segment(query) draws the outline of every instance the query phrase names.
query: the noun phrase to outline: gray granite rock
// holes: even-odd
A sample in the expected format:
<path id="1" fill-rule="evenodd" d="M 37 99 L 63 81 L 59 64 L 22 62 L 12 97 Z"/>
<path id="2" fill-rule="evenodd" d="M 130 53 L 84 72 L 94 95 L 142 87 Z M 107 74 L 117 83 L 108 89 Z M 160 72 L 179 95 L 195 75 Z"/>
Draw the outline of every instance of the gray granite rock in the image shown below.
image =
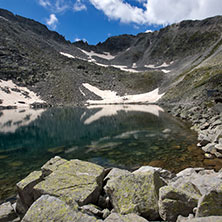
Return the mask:
<path id="1" fill-rule="evenodd" d="M 18 211 L 22 211 L 20 212 L 24 214 L 34 201 L 35 200 L 34 198 L 33 187 L 41 181 L 43 180 L 42 173 L 41 171 L 35 171 L 31 173 L 25 178 L 16 184 L 19 197 L 19 201 L 17 201 Z"/>
<path id="2" fill-rule="evenodd" d="M 69 205 L 73 207 L 74 209 L 77 208 L 77 204 L 80 206 L 89 204 L 90 203 L 97 203 L 100 193 L 102 189 L 102 185 L 105 173 L 104 168 L 95 164 L 88 162 L 77 160 L 71 160 L 69 161 L 65 161 L 61 165 L 57 166 L 55 170 L 48 176 L 34 187 L 34 195 L 36 199 L 42 195 L 47 194 L 58 197 Z"/>
<path id="3" fill-rule="evenodd" d="M 172 179 L 176 177 L 176 175 L 175 174 L 170 172 L 170 171 L 157 167 L 147 166 L 143 166 L 141 167 L 137 170 L 132 173 L 135 174 L 140 174 L 145 173 L 150 171 L 151 172 L 156 172 L 160 175 L 161 179 L 163 179 L 165 183 L 167 183 L 172 180 Z"/>
<path id="4" fill-rule="evenodd" d="M 0 222 L 7 222 L 12 221 L 18 217 L 13 208 L 10 202 L 7 202 L 0 205 Z"/>
<path id="5" fill-rule="evenodd" d="M 200 198 L 197 209 L 196 216 L 197 217 L 215 216 L 222 216 L 222 182 L 220 185 L 214 188 Z"/>
<path id="6" fill-rule="evenodd" d="M 96 219 L 96 218 L 80 212 L 77 212 L 72 209 L 63 201 L 58 198 L 52 196 L 46 195 L 44 195 L 34 202 L 27 212 L 22 220 L 22 222 L 71 222 L 94 222 L 101 221 Z"/>
<path id="7" fill-rule="evenodd" d="M 180 216 L 179 216 L 176 222 L 222 222 L 222 217 L 220 216 L 214 216 L 206 217 L 192 218 L 188 218 Z"/>
<path id="8" fill-rule="evenodd" d="M 188 216 L 189 214 L 193 212 L 193 208 L 196 207 L 201 196 L 200 192 L 197 187 L 193 184 L 189 182 L 183 181 L 182 180 L 179 184 L 177 183 L 172 183 L 167 186 L 165 186 L 160 188 L 159 197 L 159 211 L 161 218 L 165 220 L 175 222 L 178 216 L 179 215 Z"/>
<path id="9" fill-rule="evenodd" d="M 159 188 L 165 184 L 161 179 L 157 172 L 147 171 L 147 172 L 135 174 L 129 174 L 117 177 L 117 178 L 109 180 L 104 188 L 110 199 L 115 211 L 119 213 L 124 214 L 135 213 L 143 216 L 146 218 L 154 220 L 158 218 L 159 214 L 158 212 L 158 208 Z"/>
<path id="10" fill-rule="evenodd" d="M 108 217 L 106 218 L 104 222 L 148 222 L 147 220 L 135 214 L 131 213 L 132 214 L 123 215 L 115 213 L 113 213 Z"/>
<path id="11" fill-rule="evenodd" d="M 213 188 L 221 184 L 222 182 L 222 172 L 216 172 L 213 170 L 206 170 L 202 168 L 189 168 L 187 169 L 186 169 L 177 174 L 177 178 L 174 179 L 175 185 L 178 184 L 186 182 L 190 182 L 194 184 L 198 189 L 201 193 L 201 195 L 203 195 L 207 193 Z"/>

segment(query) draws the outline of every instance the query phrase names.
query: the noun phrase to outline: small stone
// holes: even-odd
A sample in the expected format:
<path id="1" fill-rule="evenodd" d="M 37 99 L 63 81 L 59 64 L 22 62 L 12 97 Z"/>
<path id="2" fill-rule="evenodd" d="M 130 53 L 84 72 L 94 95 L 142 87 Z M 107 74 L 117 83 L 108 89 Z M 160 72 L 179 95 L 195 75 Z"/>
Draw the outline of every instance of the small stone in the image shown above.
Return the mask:
<path id="1" fill-rule="evenodd" d="M 11 221 L 17 218 L 18 217 L 15 212 L 10 202 L 5 202 L 7 203 L 2 203 L 4 204 L 0 205 L 0 222 L 6 222 Z"/>
<path id="2" fill-rule="evenodd" d="M 205 146 L 210 143 L 210 141 L 205 139 L 204 139 L 200 141 L 199 142 L 197 146 L 201 147 L 204 146 Z"/>
<path id="3" fill-rule="evenodd" d="M 89 205 L 85 205 L 81 207 L 80 208 L 82 212 L 87 214 L 96 216 L 101 217 L 103 214 L 102 210 L 98 207 L 96 205 L 90 204 Z"/>
<path id="4" fill-rule="evenodd" d="M 219 144 L 215 145 L 215 148 L 218 150 L 222 151 L 222 144 Z"/>
<path id="5" fill-rule="evenodd" d="M 214 155 L 218 158 L 222 158 L 222 154 L 219 152 L 214 152 Z"/>
<path id="6" fill-rule="evenodd" d="M 210 125 L 208 122 L 206 122 L 200 126 L 200 129 L 203 130 L 208 129 Z"/>
<path id="7" fill-rule="evenodd" d="M 212 154 L 206 153 L 203 155 L 208 159 L 213 159 L 214 158 Z"/>
<path id="8" fill-rule="evenodd" d="M 103 215 L 102 214 L 103 219 L 106 219 L 111 213 L 109 209 L 105 209 L 102 211 Z"/>
<path id="9" fill-rule="evenodd" d="M 162 132 L 162 133 L 167 134 L 171 133 L 171 130 L 169 129 L 164 129 Z"/>
<path id="10" fill-rule="evenodd" d="M 215 145 L 215 143 L 210 143 L 206 145 L 207 146 L 202 147 L 202 150 L 205 152 L 212 153 L 212 152 L 215 148 L 216 143 Z"/>

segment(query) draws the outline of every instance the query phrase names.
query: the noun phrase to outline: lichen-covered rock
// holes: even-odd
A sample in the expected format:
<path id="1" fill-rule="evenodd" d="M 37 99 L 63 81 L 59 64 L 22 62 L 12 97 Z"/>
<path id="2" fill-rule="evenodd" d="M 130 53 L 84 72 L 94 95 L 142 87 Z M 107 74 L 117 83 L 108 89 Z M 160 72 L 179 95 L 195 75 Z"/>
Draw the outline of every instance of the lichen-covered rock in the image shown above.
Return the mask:
<path id="1" fill-rule="evenodd" d="M 176 221 L 178 215 L 188 216 L 189 214 L 193 212 L 193 208 L 197 206 L 198 200 L 200 199 L 201 195 L 199 191 L 196 186 L 189 182 L 185 183 L 177 184 L 171 184 L 167 186 L 160 188 L 159 197 L 159 212 L 162 219 L 169 221 Z"/>
<path id="2" fill-rule="evenodd" d="M 207 217 L 191 218 L 187 218 L 180 216 L 179 216 L 176 222 L 220 222 L 222 221 L 222 217 L 220 216 L 213 216 Z"/>
<path id="3" fill-rule="evenodd" d="M 201 198 L 198 203 L 197 211 L 196 213 L 196 217 L 200 217 L 213 216 L 217 215 L 218 216 L 222 216 L 222 182 L 221 185 L 213 189 L 203 196 Z"/>
<path id="4" fill-rule="evenodd" d="M 0 205 L 0 222 L 6 222 L 11 221 L 18 217 L 15 212 L 10 202 L 7 202 Z"/>
<path id="5" fill-rule="evenodd" d="M 123 215 L 115 213 L 113 213 L 109 215 L 110 216 L 106 218 L 104 222 L 148 222 L 147 220 L 137 215 L 132 213 L 127 215 Z"/>
<path id="6" fill-rule="evenodd" d="M 54 171 L 61 165 L 67 162 L 68 161 L 58 156 L 55 156 L 55 157 L 51 159 L 42 166 L 41 168 L 43 176 L 47 176 L 51 174 Z"/>
<path id="7" fill-rule="evenodd" d="M 151 172 L 155 172 L 155 171 L 159 173 L 160 177 L 164 180 L 164 182 L 168 183 L 170 181 L 177 176 L 175 174 L 170 172 L 170 171 L 157 167 L 147 166 L 143 166 L 141 167 L 137 170 L 132 173 L 136 174 L 145 173 L 151 171 Z"/>
<path id="8" fill-rule="evenodd" d="M 221 184 L 222 184 L 222 172 L 216 172 L 213 170 L 206 170 L 203 168 L 188 168 L 184 170 L 177 174 L 177 178 L 174 179 L 175 183 L 176 186 L 182 183 L 189 182 L 195 185 L 201 193 L 201 195 L 203 195 L 207 193 L 213 188 Z"/>
<path id="9" fill-rule="evenodd" d="M 79 208 L 82 212 L 88 214 L 99 217 L 102 217 L 103 213 L 101 209 L 97 206 L 92 204 L 87 204 L 89 205 L 85 205 Z"/>
<path id="10" fill-rule="evenodd" d="M 48 195 L 44 195 L 34 202 L 27 212 L 22 220 L 22 222 L 55 222 L 53 221 L 60 222 L 96 222 L 101 220 L 98 220 L 94 217 L 84 214 L 80 212 L 73 211 L 66 203 L 59 199 Z"/>
<path id="11" fill-rule="evenodd" d="M 54 171 L 41 182 L 37 184 L 34 188 L 34 193 L 35 199 L 44 194 L 47 194 L 58 197 L 69 205 L 70 205 L 74 208 L 77 208 L 77 202 L 80 206 L 89 204 L 90 203 L 96 203 L 100 194 L 102 188 L 102 184 L 104 176 L 104 168 L 95 164 L 83 161 L 77 160 L 69 160 L 71 161 L 66 161 L 62 164 L 56 167 Z"/>
<path id="12" fill-rule="evenodd" d="M 113 168 L 107 175 L 104 180 L 114 179 L 119 176 L 127 175 L 132 174 L 127 170 L 115 168 Z"/>
<path id="13" fill-rule="evenodd" d="M 160 179 L 158 172 L 153 172 L 149 171 L 141 174 L 131 174 L 120 176 L 114 179 L 109 180 L 104 188 L 106 193 L 107 193 L 116 212 L 123 214 L 135 213 L 143 216 L 146 218 L 154 220 L 159 217 L 158 208 L 159 188 L 166 184 Z"/>
<path id="14" fill-rule="evenodd" d="M 40 171 L 35 171 L 31 173 L 30 173 L 26 178 L 22 180 L 18 183 L 17 184 L 17 189 L 20 201 L 18 204 L 23 205 L 23 206 L 19 208 L 23 208 L 25 212 L 28 209 L 34 201 L 35 200 L 34 198 L 33 191 L 33 187 L 43 179 L 42 176 L 42 172 Z"/>

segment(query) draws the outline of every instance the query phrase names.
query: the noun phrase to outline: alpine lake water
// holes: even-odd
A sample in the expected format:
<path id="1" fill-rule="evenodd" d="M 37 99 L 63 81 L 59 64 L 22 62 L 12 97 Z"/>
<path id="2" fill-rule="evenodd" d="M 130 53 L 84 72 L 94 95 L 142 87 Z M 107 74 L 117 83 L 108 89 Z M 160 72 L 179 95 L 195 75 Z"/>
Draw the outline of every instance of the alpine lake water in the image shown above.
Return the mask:
<path id="1" fill-rule="evenodd" d="M 202 167 L 209 168 L 211 167 L 205 159 L 202 150 L 196 147 L 197 141 L 197 136 L 194 132 L 190 130 L 187 124 L 172 117 L 164 111 L 161 107 L 154 105 L 107 105 L 105 106 L 70 107 L 43 109 L 20 109 L 4 110 L 0 111 L 0 200 L 2 201 L 15 196 L 16 190 L 16 183 L 35 170 L 39 170 L 41 166 L 51 158 L 58 155 L 67 159 L 79 159 L 96 163 L 106 167 L 118 167 L 133 170 L 145 165 L 160 167 L 176 172 L 188 167 Z"/>

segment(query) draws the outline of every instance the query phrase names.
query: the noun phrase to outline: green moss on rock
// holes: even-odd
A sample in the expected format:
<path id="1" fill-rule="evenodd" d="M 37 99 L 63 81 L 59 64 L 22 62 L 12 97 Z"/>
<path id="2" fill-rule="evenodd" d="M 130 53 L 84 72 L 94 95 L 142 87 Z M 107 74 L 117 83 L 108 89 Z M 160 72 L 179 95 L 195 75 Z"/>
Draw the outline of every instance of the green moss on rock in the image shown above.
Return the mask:
<path id="1" fill-rule="evenodd" d="M 110 198 L 115 210 L 119 213 L 123 214 L 136 213 L 145 217 L 146 218 L 155 220 L 159 217 L 158 208 L 158 198 L 159 188 L 165 184 L 160 178 L 158 172 L 147 172 L 147 173 L 135 175 L 136 174 L 132 174 L 120 176 L 114 179 L 109 180 L 105 188 L 106 193 L 108 194 Z"/>
<path id="2" fill-rule="evenodd" d="M 90 203 L 96 203 L 98 199 L 100 192 L 102 188 L 102 181 L 104 177 L 104 168 L 95 164 L 78 160 L 70 160 L 72 161 L 67 161 L 57 167 L 55 171 L 54 171 L 41 182 L 34 187 L 34 191 L 35 199 L 44 194 L 48 194 L 59 197 L 69 205 L 70 205 L 75 209 L 77 206 L 76 202 L 80 205 L 84 205 Z"/>

